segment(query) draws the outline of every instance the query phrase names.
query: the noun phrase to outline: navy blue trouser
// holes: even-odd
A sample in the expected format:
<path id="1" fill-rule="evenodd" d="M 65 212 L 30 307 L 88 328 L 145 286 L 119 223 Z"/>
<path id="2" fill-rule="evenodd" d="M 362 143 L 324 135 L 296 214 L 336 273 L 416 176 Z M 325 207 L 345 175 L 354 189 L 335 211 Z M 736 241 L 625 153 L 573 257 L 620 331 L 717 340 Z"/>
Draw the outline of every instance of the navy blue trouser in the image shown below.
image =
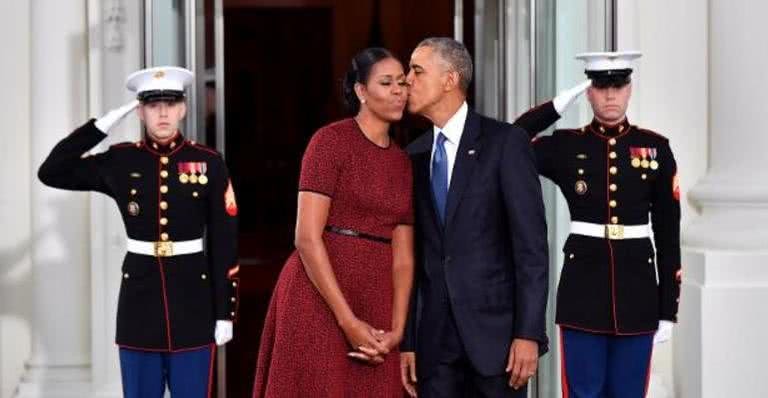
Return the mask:
<path id="1" fill-rule="evenodd" d="M 206 398 L 210 396 L 212 387 L 213 365 L 215 347 L 212 343 L 210 346 L 188 351 L 168 353 L 144 351 L 120 348 L 120 358 L 123 392 L 124 398 L 163 398 L 167 385 L 172 397 L 187 398 Z"/>
<path id="2" fill-rule="evenodd" d="M 653 346 L 653 334 L 648 334 L 629 336 L 621 336 L 593 333 L 561 327 L 561 349 L 563 398 L 637 398 L 646 396 Z"/>
<path id="3" fill-rule="evenodd" d="M 511 376 L 507 373 L 491 376 L 483 376 L 477 373 L 471 365 L 466 353 L 455 323 L 455 320 L 451 314 L 446 326 L 442 331 L 441 342 L 440 362 L 429 377 L 419 378 L 417 385 L 419 398 L 522 398 L 527 397 L 527 385 L 517 390 L 513 390 L 508 383 Z M 499 349 L 508 350 L 507 346 Z"/>

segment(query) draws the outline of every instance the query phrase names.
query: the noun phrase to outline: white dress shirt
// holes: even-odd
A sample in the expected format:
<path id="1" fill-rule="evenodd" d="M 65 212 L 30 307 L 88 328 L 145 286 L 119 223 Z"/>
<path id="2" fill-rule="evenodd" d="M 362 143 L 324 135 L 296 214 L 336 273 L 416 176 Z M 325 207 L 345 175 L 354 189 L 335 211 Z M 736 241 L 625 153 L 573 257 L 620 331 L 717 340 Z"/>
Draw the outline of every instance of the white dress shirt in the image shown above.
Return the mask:
<path id="1" fill-rule="evenodd" d="M 444 146 L 447 157 L 448 187 L 449 189 L 454 165 L 460 141 L 464 128 L 468 112 L 468 106 L 465 101 L 454 115 L 448 120 L 442 129 L 437 126 L 433 126 L 434 131 L 433 136 L 432 154 L 430 160 L 430 176 L 437 141 L 438 133 L 442 132 L 445 137 Z"/>

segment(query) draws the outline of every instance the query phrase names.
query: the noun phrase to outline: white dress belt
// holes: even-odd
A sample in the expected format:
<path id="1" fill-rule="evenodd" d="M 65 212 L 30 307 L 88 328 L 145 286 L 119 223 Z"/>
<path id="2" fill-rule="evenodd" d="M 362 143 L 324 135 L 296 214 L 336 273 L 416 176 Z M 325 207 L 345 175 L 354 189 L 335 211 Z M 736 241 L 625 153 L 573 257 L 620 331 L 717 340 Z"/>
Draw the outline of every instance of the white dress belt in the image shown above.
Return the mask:
<path id="1" fill-rule="evenodd" d="M 571 221 L 571 233 L 585 236 L 615 240 L 647 238 L 650 236 L 650 229 L 648 224 L 640 225 L 599 224 L 576 221 Z"/>
<path id="2" fill-rule="evenodd" d="M 132 253 L 160 257 L 166 257 L 197 253 L 203 251 L 203 238 L 198 239 L 174 242 L 170 241 L 161 241 L 157 242 L 145 241 L 141 241 L 127 238 L 127 251 Z"/>

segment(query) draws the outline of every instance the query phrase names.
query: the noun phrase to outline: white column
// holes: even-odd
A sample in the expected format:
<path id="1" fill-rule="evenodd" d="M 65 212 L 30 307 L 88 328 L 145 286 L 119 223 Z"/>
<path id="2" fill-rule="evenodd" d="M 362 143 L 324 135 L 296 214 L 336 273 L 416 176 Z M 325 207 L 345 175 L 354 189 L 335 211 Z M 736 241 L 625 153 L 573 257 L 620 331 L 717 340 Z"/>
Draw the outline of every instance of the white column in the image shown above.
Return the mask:
<path id="1" fill-rule="evenodd" d="M 709 1 L 709 73 L 710 167 L 707 174 L 691 191 L 689 196 L 702 208 L 702 215 L 684 233 L 683 284 L 681 303 L 681 324 L 678 329 L 675 362 L 679 377 L 677 389 L 682 397 L 768 397 L 768 385 L 762 381 L 765 377 L 765 358 L 768 354 L 765 338 L 768 316 L 765 305 L 768 300 L 768 167 L 768 136 L 763 126 L 768 106 L 765 95 L 768 90 L 768 80 L 750 77 L 753 71 L 768 70 L 768 54 L 759 43 L 766 33 L 764 17 L 768 12 L 768 3 L 760 0 L 737 0 L 727 2 Z"/>
<path id="2" fill-rule="evenodd" d="M 90 374 L 89 314 L 90 310 L 89 256 L 90 252 L 88 194 L 67 192 L 46 187 L 35 179 L 32 183 L 32 234 L 36 239 L 31 249 L 33 296 L 33 336 L 32 355 L 18 393 L 20 397 L 83 397 L 88 395 Z M 87 37 L 85 0 L 35 0 L 31 4 L 31 168 L 35 172 L 55 143 L 86 119 L 87 89 Z"/>
<path id="3" fill-rule="evenodd" d="M 617 37 L 619 50 L 640 50 L 644 55 L 637 61 L 633 77 L 633 91 L 629 112 L 629 120 L 643 127 L 656 131 L 668 138 L 677 162 L 682 194 L 681 199 L 682 225 L 686 226 L 698 216 L 699 209 L 687 198 L 691 186 L 706 174 L 708 157 L 708 93 L 707 50 L 708 46 L 707 27 L 708 6 L 706 1 L 696 0 L 677 0 L 673 2 L 665 0 L 619 0 L 617 14 Z M 675 366 L 675 362 L 685 358 L 678 355 L 677 346 L 685 343 L 686 336 L 681 336 L 679 332 L 689 321 L 680 310 L 680 321 L 675 328 L 674 338 L 670 341 L 656 346 L 654 350 L 648 398 L 682 397 L 674 388 L 679 384 L 680 368 Z M 688 303 L 690 297 L 682 297 L 682 305 Z M 684 268 L 690 264 L 683 261 Z"/>

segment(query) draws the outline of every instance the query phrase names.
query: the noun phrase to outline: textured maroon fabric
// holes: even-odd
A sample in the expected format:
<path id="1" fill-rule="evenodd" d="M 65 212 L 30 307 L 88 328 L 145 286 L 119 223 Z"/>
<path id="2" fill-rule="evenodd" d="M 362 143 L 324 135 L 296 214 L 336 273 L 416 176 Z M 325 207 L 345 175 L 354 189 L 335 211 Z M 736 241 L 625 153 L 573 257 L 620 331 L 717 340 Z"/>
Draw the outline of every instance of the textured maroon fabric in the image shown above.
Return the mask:
<path id="1" fill-rule="evenodd" d="M 347 357 L 349 346 L 331 311 L 309 279 L 298 254 L 294 252 L 285 264 L 272 297 L 261 341 L 253 397 L 403 397 L 399 374 L 399 352 L 391 352 L 382 365 L 369 366 Z M 379 147 L 365 137 L 353 119 L 346 119 L 320 129 L 312 138 L 304 155 L 298 190 L 320 193 L 333 198 L 327 224 L 391 239 L 393 229 L 400 224 L 413 223 L 411 165 L 407 154 L 393 144 L 386 148 Z M 373 241 L 325 232 L 324 242 L 340 288 L 356 316 L 377 328 L 391 330 L 393 286 L 391 245 Z"/>

